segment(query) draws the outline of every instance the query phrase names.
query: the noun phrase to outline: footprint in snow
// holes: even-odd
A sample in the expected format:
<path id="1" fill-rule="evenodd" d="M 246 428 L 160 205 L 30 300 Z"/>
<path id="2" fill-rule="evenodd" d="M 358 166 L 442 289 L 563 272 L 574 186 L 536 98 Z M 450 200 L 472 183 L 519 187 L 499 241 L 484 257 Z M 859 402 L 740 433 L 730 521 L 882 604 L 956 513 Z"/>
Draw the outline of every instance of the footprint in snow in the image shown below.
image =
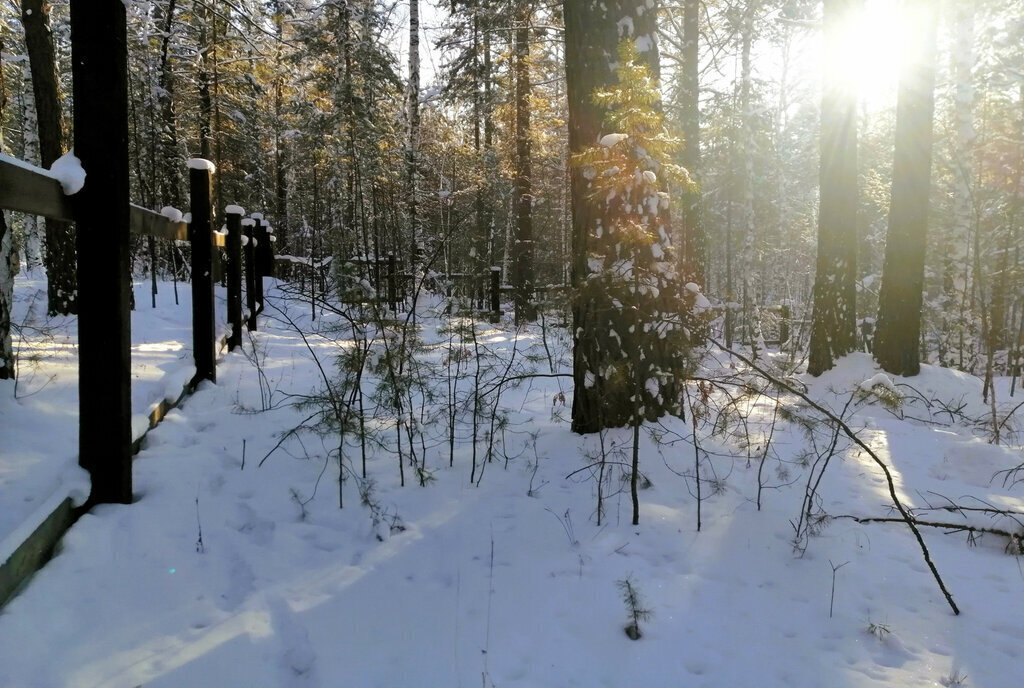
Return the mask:
<path id="1" fill-rule="evenodd" d="M 280 661 L 281 675 L 280 686 L 303 688 L 322 685 L 316 673 L 316 655 L 310 642 L 308 630 L 283 597 L 276 594 L 268 597 L 268 604 L 274 636 L 278 639 L 282 648 Z"/>
<path id="2" fill-rule="evenodd" d="M 276 526 L 275 522 L 260 517 L 253 508 L 244 502 L 237 502 L 237 517 L 228 524 L 240 533 L 248 536 L 254 544 L 261 546 L 267 546 L 272 543 Z"/>
<path id="3" fill-rule="evenodd" d="M 225 592 L 221 596 L 225 611 L 232 611 L 238 608 L 255 590 L 255 574 L 250 566 L 237 552 L 231 551 L 229 559 Z"/>

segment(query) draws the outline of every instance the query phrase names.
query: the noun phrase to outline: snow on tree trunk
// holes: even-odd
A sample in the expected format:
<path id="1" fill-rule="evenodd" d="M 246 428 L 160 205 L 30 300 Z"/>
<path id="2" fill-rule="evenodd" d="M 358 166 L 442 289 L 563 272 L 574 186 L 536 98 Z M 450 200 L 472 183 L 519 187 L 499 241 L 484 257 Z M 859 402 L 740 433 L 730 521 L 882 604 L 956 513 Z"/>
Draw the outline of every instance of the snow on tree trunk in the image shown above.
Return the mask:
<path id="1" fill-rule="evenodd" d="M 48 167 L 64 154 L 64 132 L 58 80 L 52 35 L 49 23 L 50 6 L 42 0 L 22 0 L 22 23 L 25 29 L 25 39 L 31 71 L 38 132 L 41 167 Z M 75 228 L 71 223 L 49 219 L 45 221 L 46 233 L 46 265 L 48 280 L 48 310 L 50 314 L 67 314 L 77 312 L 77 259 L 75 251 Z"/>
<path id="2" fill-rule="evenodd" d="M 4 212 L 0 209 L 0 380 L 13 378 L 15 373 L 11 331 L 11 309 L 13 301 L 13 275 L 11 269 L 12 232 L 7 223 Z M 6 104 L 6 93 L 2 66 L 3 44 L 2 37 L 0 37 L 0 122 L 2 122 Z M 0 153 L 4 152 L 3 128 L 0 126 Z"/>
<path id="3" fill-rule="evenodd" d="M 920 340 L 924 269 L 931 171 L 936 35 L 938 4 L 928 0 L 919 0 L 908 5 L 911 16 L 908 31 L 913 32 L 900 81 L 897 105 L 892 195 L 879 301 L 879 315 L 874 351 L 875 359 L 884 370 L 893 374 L 913 376 L 920 370 Z"/>
<path id="4" fill-rule="evenodd" d="M 39 164 L 39 153 L 35 105 L 31 85 L 31 73 L 27 63 L 23 69 L 22 79 L 19 85 L 19 115 L 22 131 L 22 158 L 27 162 Z M 25 258 L 28 270 L 32 271 L 44 265 L 44 249 L 43 228 L 37 216 L 25 215 L 22 222 Z"/>
<path id="5" fill-rule="evenodd" d="M 668 152 L 676 142 L 666 137 L 656 91 L 658 55 L 655 39 L 655 2 L 568 0 L 564 4 L 570 144 L 574 156 L 572 173 L 574 378 L 573 429 L 580 433 L 644 421 L 678 409 L 677 379 L 685 376 L 686 348 L 680 340 L 685 334 L 678 317 L 680 299 L 674 253 L 668 234 L 668 196 L 659 190 L 668 177 L 681 177 L 681 169 L 669 162 Z"/>
<path id="6" fill-rule="evenodd" d="M 820 184 L 817 261 L 813 296 L 814 300 L 808 372 L 816 376 L 832 367 L 834 360 L 852 351 L 856 343 L 856 234 L 858 198 L 857 159 L 857 97 L 852 80 L 841 78 L 842 61 L 848 59 L 841 38 L 845 26 L 854 20 L 863 3 L 859 0 L 826 0 L 824 7 L 824 80 L 821 115 Z"/>

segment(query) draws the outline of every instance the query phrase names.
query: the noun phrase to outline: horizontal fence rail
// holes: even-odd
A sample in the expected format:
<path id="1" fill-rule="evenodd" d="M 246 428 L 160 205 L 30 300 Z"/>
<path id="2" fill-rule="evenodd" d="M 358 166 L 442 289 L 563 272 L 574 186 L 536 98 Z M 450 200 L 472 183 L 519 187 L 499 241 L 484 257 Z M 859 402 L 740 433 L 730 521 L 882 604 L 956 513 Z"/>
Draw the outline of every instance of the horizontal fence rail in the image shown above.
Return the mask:
<path id="1" fill-rule="evenodd" d="M 74 220 L 73 200 L 71 196 L 66 195 L 60 182 L 39 168 L 35 168 L 5 156 L 0 156 L 0 207 L 7 210 L 40 216 L 50 219 L 70 222 Z M 130 208 L 130 230 L 133 235 L 151 236 L 168 240 L 189 240 L 188 223 L 181 221 L 173 221 L 161 214 L 131 203 Z M 219 247 L 226 246 L 225 236 L 215 232 L 213 236 L 213 245 Z"/>

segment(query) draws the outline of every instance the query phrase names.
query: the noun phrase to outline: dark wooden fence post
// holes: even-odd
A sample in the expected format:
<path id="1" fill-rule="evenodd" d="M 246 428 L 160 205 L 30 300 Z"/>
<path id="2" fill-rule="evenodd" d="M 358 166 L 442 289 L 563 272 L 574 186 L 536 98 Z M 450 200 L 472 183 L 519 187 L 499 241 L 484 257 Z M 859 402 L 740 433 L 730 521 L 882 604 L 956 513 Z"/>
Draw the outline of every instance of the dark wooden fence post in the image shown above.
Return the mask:
<path id="1" fill-rule="evenodd" d="M 231 324 L 231 334 L 228 341 L 228 347 L 230 352 L 241 345 L 241 331 L 242 325 L 241 306 L 242 271 L 241 260 L 242 256 L 241 241 L 241 218 L 244 213 L 243 209 L 236 205 L 230 205 L 225 210 L 228 235 L 226 239 L 227 267 L 227 301 L 228 319 Z"/>
<path id="2" fill-rule="evenodd" d="M 388 263 L 388 300 L 389 304 L 392 309 L 397 309 L 397 262 L 394 253 L 388 255 L 387 259 Z"/>
<path id="3" fill-rule="evenodd" d="M 212 224 L 212 175 L 215 168 L 211 162 L 200 159 L 189 160 L 190 191 L 191 201 L 190 207 L 191 217 L 190 232 L 192 268 L 193 351 L 197 371 L 191 382 L 193 387 L 203 380 L 216 381 L 215 360 L 215 339 L 212 258 L 213 247 Z"/>
<path id="4" fill-rule="evenodd" d="M 788 304 L 783 304 L 780 309 L 780 323 L 779 328 L 780 350 L 789 338 L 790 332 L 790 316 L 791 318 L 790 307 Z"/>
<path id="5" fill-rule="evenodd" d="M 257 302 L 257 314 L 262 313 L 264 309 L 264 287 L 263 278 L 265 274 L 264 253 L 265 249 L 264 246 L 267 242 L 266 237 L 266 232 L 263 225 L 263 215 L 258 213 L 254 213 L 250 216 L 255 220 L 255 226 L 252 233 L 253 240 L 254 262 L 255 297 Z"/>
<path id="6" fill-rule="evenodd" d="M 497 322 L 500 318 L 501 313 L 500 300 L 500 288 L 501 268 L 493 265 L 490 269 L 490 286 L 491 318 L 493 322 Z"/>
<path id="7" fill-rule="evenodd" d="M 72 0 L 70 5 L 74 110 L 75 152 L 87 174 L 84 187 L 74 198 L 77 225 L 79 336 L 79 464 L 91 473 L 90 503 L 130 503 L 132 498 L 130 358 L 129 187 L 126 11 L 123 2 Z"/>
<path id="8" fill-rule="evenodd" d="M 247 331 L 257 331 L 256 297 L 255 256 L 253 237 L 253 229 L 255 225 L 255 220 L 246 217 L 242 222 L 246 239 L 244 252 L 246 268 L 245 273 L 246 297 L 246 305 L 248 312 Z"/>

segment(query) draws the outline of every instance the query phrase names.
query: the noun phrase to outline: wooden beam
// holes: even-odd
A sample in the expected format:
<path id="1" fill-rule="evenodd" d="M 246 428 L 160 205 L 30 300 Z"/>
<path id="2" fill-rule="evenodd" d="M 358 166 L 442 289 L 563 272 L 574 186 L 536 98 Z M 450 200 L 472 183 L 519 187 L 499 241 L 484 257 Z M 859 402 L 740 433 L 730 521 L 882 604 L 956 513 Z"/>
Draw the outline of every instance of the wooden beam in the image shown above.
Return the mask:
<path id="1" fill-rule="evenodd" d="M 72 205 L 69 197 L 65 195 L 60 182 L 38 170 L 20 164 L 12 159 L 0 156 L 0 208 L 65 221 L 73 221 Z"/>

